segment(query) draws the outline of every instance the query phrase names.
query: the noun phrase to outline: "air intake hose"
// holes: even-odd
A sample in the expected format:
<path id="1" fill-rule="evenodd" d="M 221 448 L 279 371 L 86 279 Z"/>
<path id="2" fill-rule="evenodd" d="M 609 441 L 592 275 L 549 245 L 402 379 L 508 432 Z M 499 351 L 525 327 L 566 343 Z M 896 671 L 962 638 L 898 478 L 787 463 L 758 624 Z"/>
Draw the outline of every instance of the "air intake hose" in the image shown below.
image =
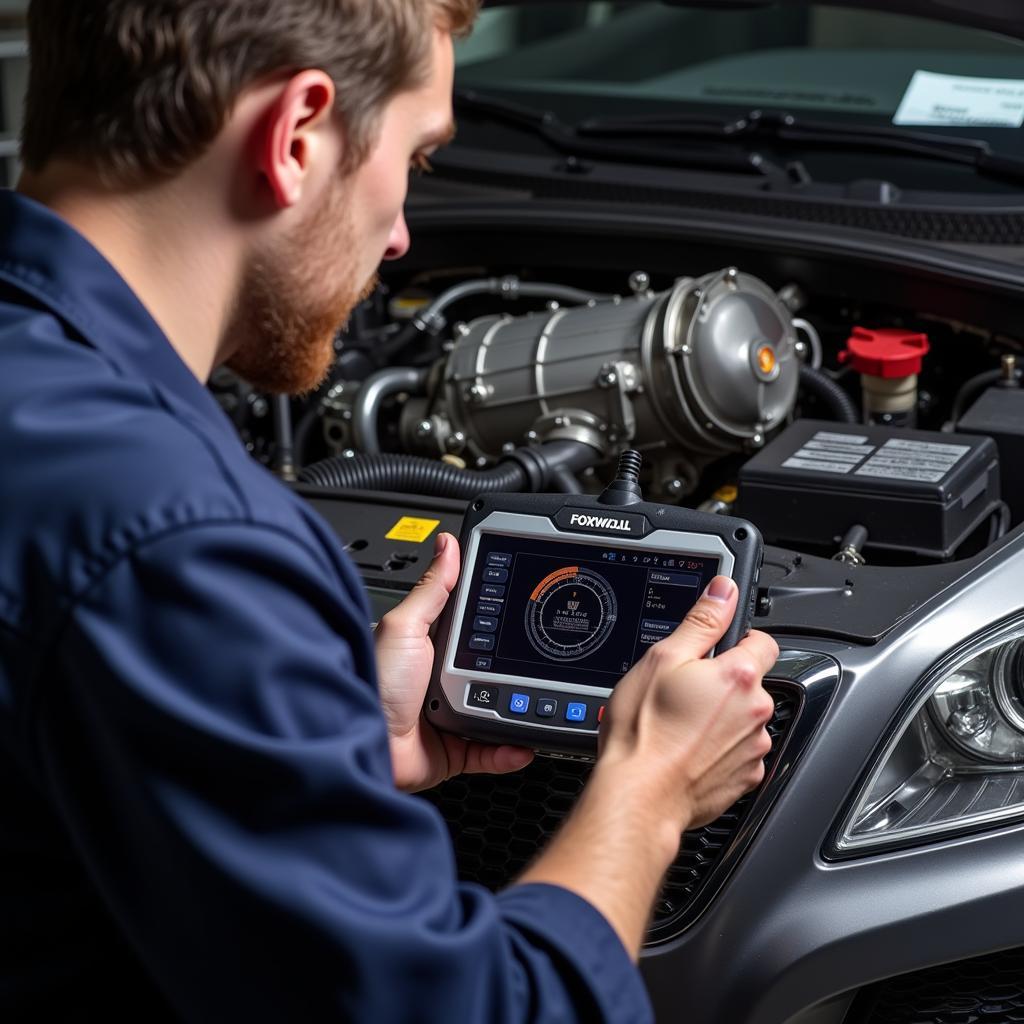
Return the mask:
<path id="1" fill-rule="evenodd" d="M 538 492 L 564 480 L 565 476 L 595 463 L 600 454 L 586 444 L 567 441 L 555 441 L 536 448 L 521 448 L 510 454 L 495 467 L 485 470 L 464 469 L 431 459 L 401 454 L 356 455 L 349 457 L 332 457 L 304 468 L 299 482 L 325 488 L 389 491 L 468 500 L 482 493 L 497 492 Z"/>

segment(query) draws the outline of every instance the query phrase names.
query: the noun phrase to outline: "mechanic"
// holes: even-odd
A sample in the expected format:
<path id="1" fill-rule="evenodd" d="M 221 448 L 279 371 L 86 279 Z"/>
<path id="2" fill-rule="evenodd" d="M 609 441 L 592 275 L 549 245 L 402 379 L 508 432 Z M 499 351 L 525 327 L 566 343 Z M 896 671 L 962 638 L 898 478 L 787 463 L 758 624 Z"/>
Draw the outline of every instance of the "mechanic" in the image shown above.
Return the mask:
<path id="1" fill-rule="evenodd" d="M 472 0 L 118 0 L 95 4 L 33 0 L 29 9 L 31 64 L 19 191 L 0 194 L 0 925 L 0 1016 L 4 1021 L 132 1019 L 472 1022 L 646 1020 L 651 1012 L 635 963 L 652 902 L 684 828 L 708 822 L 761 780 L 772 701 L 759 683 L 778 652 L 773 640 L 756 632 L 719 658 L 703 659 L 735 612 L 736 586 L 718 577 L 677 632 L 651 649 L 616 690 L 593 777 L 562 831 L 516 884 L 497 895 L 457 882 L 447 829 L 433 806 L 407 793 L 460 772 L 520 769 L 532 754 L 512 747 L 486 748 L 433 732 L 419 717 L 432 657 L 427 632 L 457 580 L 458 542 L 443 535 L 426 576 L 371 636 L 368 604 L 354 566 L 317 516 L 250 458 L 203 383 L 224 363 L 264 390 L 295 393 L 315 387 L 332 361 L 334 336 L 383 259 L 399 257 L 410 244 L 402 213 L 408 170 L 451 136 L 452 38 L 468 31 L 476 13 Z"/>

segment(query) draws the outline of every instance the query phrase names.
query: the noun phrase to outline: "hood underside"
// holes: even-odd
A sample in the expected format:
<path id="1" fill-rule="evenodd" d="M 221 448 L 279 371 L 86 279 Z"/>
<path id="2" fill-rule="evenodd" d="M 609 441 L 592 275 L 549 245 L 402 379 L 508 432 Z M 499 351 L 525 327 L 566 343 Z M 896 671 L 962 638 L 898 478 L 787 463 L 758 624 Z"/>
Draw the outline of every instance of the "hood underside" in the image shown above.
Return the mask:
<path id="1" fill-rule="evenodd" d="M 828 6 L 878 10 L 885 13 L 909 15 L 991 31 L 1018 39 L 1024 39 L 1024 2 L 1020 0 L 829 0 Z M 776 6 L 811 6 L 810 0 L 660 0 L 668 6 L 724 10 L 733 9 L 737 10 Z M 545 0 L 485 0 L 485 6 L 492 7 L 540 3 Z"/>

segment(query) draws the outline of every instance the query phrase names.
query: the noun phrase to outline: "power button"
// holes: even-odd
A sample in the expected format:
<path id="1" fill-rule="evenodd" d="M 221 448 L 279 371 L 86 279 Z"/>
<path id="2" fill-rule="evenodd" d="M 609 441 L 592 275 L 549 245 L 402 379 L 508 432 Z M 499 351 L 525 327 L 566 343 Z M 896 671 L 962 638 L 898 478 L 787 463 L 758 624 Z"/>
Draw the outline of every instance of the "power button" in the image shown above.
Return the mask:
<path id="1" fill-rule="evenodd" d="M 483 684 L 473 684 L 470 688 L 467 701 L 468 705 L 484 708 L 492 708 L 496 710 L 498 705 L 499 691 L 499 687 Z"/>

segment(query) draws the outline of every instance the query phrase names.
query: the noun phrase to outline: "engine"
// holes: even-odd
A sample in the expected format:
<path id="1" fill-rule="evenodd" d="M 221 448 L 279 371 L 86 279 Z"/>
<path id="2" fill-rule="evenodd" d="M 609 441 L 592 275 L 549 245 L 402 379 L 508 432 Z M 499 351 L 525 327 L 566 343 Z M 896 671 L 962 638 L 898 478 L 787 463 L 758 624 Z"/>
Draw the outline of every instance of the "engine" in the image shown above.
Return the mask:
<path id="1" fill-rule="evenodd" d="M 629 274 L 622 295 L 508 275 L 462 279 L 436 290 L 408 286 L 378 295 L 339 337 L 336 373 L 309 402 L 271 402 L 237 382 L 222 382 L 219 393 L 257 456 L 315 486 L 462 499 L 490 490 L 596 492 L 623 449 L 641 449 L 646 461 L 645 491 L 652 499 L 747 515 L 765 531 L 767 541 L 830 557 L 838 553 L 903 564 L 953 559 L 977 532 L 974 549 L 1002 535 L 1012 520 L 1024 517 L 1016 474 L 1019 430 L 979 427 L 991 440 L 966 439 L 948 432 L 978 419 L 977 401 L 1001 422 L 1019 421 L 1024 411 L 1015 354 L 1004 351 L 1002 366 L 961 381 L 949 404 L 922 383 L 944 375 L 947 351 L 957 331 L 939 323 L 926 333 L 902 322 L 870 329 L 818 312 L 822 335 L 803 312 L 809 301 L 795 284 L 777 288 L 734 266 L 679 278 L 656 290 L 642 270 Z"/>
<path id="2" fill-rule="evenodd" d="M 428 399 L 408 402 L 402 416 L 402 438 L 408 449 L 436 455 L 456 447 L 476 458 L 497 459 L 509 446 L 565 439 L 587 444 L 603 462 L 627 446 L 646 448 L 670 447 L 694 461 L 756 447 L 790 415 L 796 398 L 798 379 L 797 339 L 787 308 L 763 282 L 732 268 L 696 279 L 684 278 L 660 295 L 639 289 L 629 298 L 591 299 L 577 308 L 562 307 L 522 316 L 486 316 L 459 326 L 452 350 L 436 372 L 442 389 L 438 411 L 428 414 Z"/>

